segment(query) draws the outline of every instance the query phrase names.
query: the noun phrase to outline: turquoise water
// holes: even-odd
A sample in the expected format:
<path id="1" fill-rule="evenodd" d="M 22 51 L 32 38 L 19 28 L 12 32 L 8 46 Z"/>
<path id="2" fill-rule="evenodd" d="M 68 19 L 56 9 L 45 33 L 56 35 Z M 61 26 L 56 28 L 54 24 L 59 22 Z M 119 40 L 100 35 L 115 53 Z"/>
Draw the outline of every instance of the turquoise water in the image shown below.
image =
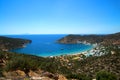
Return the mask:
<path id="1" fill-rule="evenodd" d="M 32 40 L 32 43 L 25 46 L 27 47 L 23 48 L 20 48 L 12 50 L 10 51 L 15 52 L 29 54 L 40 56 L 46 57 L 49 56 L 57 56 L 62 55 L 75 54 L 79 52 L 81 52 L 91 49 L 92 47 L 91 45 L 77 44 L 60 44 L 56 42 L 57 40 L 67 35 L 10 35 L 7 37 L 20 38 L 28 39 Z"/>

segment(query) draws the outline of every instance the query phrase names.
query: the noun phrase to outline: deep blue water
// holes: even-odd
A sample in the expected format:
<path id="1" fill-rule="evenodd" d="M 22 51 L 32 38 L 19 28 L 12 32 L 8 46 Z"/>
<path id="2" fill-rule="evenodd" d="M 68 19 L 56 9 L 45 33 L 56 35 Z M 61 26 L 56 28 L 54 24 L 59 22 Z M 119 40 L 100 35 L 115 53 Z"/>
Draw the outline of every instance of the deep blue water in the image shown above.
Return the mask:
<path id="1" fill-rule="evenodd" d="M 56 42 L 57 40 L 65 36 L 66 35 L 8 35 L 8 37 L 19 38 L 29 39 L 32 40 L 32 43 L 25 46 L 27 47 L 23 48 L 20 48 L 12 50 L 12 52 L 16 52 L 21 53 L 30 54 L 40 56 L 46 57 L 49 56 L 56 56 L 69 54 L 73 54 L 87 50 L 91 49 L 92 47 L 91 45 L 77 44 L 60 44 Z"/>

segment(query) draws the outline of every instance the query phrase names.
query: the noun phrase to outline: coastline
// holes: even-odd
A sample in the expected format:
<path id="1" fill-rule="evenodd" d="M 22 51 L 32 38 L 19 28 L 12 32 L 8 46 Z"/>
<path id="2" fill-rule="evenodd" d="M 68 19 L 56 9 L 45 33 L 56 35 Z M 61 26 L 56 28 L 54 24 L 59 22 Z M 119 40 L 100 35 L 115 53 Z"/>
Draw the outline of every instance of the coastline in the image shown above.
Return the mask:
<path id="1" fill-rule="evenodd" d="M 51 56 L 47 56 L 50 58 L 57 57 L 59 57 L 72 56 L 78 56 L 85 55 L 87 57 L 89 56 L 87 55 L 90 51 L 95 50 L 93 49 L 99 46 L 95 44 L 86 43 L 82 43 L 82 44 L 87 45 L 91 45 L 91 48 L 89 49 L 78 52 L 70 53 L 65 54 L 61 55 L 59 55 L 53 56 L 55 55 Z M 47 58 L 47 57 L 46 56 L 46 58 Z"/>

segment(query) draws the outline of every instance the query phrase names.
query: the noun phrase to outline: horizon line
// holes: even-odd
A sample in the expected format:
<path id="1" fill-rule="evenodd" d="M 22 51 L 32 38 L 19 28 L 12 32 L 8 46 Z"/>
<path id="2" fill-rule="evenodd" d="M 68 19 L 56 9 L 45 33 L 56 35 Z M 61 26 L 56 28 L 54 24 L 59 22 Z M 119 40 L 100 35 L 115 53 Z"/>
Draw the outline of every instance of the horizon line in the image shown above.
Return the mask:
<path id="1" fill-rule="evenodd" d="M 69 34 L 78 35 L 100 35 L 104 34 L 102 35 L 107 34 L 113 34 L 118 33 L 120 32 L 115 32 L 113 33 L 78 33 L 80 34 L 76 33 L 55 33 L 57 34 L 52 33 L 48 34 L 50 33 L 39 33 L 37 34 L 31 33 L 23 34 L 25 33 L 21 34 L 0 34 L 1 35 L 71 35 Z"/>

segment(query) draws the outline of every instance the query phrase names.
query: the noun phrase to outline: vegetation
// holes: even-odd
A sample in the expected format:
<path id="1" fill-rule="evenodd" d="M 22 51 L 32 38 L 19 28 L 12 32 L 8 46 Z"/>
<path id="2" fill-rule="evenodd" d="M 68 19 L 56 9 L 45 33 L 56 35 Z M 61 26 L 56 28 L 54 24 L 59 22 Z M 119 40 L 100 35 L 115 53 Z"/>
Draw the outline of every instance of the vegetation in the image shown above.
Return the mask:
<path id="1" fill-rule="evenodd" d="M 97 73 L 96 79 L 99 80 L 117 80 L 117 78 L 114 74 L 103 71 L 101 71 Z"/>
<path id="2" fill-rule="evenodd" d="M 58 43 L 68 43 L 66 44 L 71 43 L 77 43 L 79 41 L 81 43 L 93 43 L 91 44 L 96 43 L 106 46 L 108 46 L 112 45 L 110 46 L 114 45 L 118 45 L 119 47 L 120 43 L 120 31 L 119 33 L 106 35 L 69 35 L 65 37 L 61 38 L 63 39 L 58 40 Z"/>
<path id="3" fill-rule="evenodd" d="M 89 77 L 84 74 L 68 74 L 67 77 L 68 79 L 72 79 L 83 80 L 89 80 L 93 79 Z"/>
<path id="4" fill-rule="evenodd" d="M 99 57 L 95 57 L 93 56 L 83 59 L 85 60 L 72 60 L 71 58 L 62 56 L 62 58 L 70 60 L 68 61 L 70 62 L 63 61 L 59 58 L 61 57 L 46 58 L 34 56 L 30 55 L 14 53 L 8 52 L 4 52 L 0 51 L 0 60 L 4 60 L 4 62 L 0 62 L 0 72 L 0 76 L 3 76 L 2 72 L 5 71 L 9 72 L 10 71 L 21 70 L 28 74 L 30 70 L 35 71 L 39 69 L 41 69 L 47 72 L 50 72 L 54 74 L 61 74 L 65 75 L 68 79 L 88 80 L 90 80 L 96 76 L 97 80 L 103 80 L 104 76 L 102 75 L 106 75 L 105 78 L 107 77 L 111 78 L 108 80 L 112 80 L 112 78 L 115 78 L 114 80 L 115 80 L 117 75 L 117 78 L 119 78 L 120 74 L 120 68 L 119 70 L 120 62 L 120 54 L 119 57 L 117 53 L 117 55 L 110 55 L 110 54 L 103 56 Z M 107 71 L 105 72 L 100 72 L 98 71 L 102 70 Z M 5 63 L 5 65 L 1 65 L 3 63 Z M 71 65 L 67 65 L 70 63 L 71 63 Z M 112 72 L 110 73 L 108 73 L 107 72 L 110 72 Z M 115 74 L 113 75 L 114 74 L 110 74 L 113 73 Z M 97 73 L 97 77 L 96 75 Z M 107 80 L 106 78 L 105 80 Z M 112 77 L 109 77 L 110 76 Z"/>
<path id="5" fill-rule="evenodd" d="M 31 40 L 24 39 L 12 38 L 11 38 L 0 36 L 0 50 L 2 51 L 6 51 L 17 48 L 21 48 L 22 47 L 26 44 L 31 43 Z"/>
<path id="6" fill-rule="evenodd" d="M 21 56 L 23 57 L 19 56 L 21 57 L 16 57 L 13 59 L 12 57 L 11 62 L 10 60 L 6 66 L 6 70 L 21 70 L 26 72 L 24 73 L 28 73 L 30 69 L 31 70 L 34 70 L 38 68 L 39 67 L 38 64 L 36 64 L 37 61 L 36 60 L 32 60 L 28 57 Z"/>
<path id="7" fill-rule="evenodd" d="M 40 68 L 46 71 L 48 71 L 54 73 L 58 70 L 58 66 L 60 66 L 56 64 L 59 64 L 59 61 L 57 61 L 53 58 L 46 58 L 40 57 L 29 55 L 24 54 L 20 54 L 9 52 L 4 52 L 0 51 L 0 60 L 5 60 L 6 61 L 6 65 L 4 69 L 8 71 L 19 70 L 25 71 L 26 73 L 30 71 L 28 70 L 36 70 Z"/>

